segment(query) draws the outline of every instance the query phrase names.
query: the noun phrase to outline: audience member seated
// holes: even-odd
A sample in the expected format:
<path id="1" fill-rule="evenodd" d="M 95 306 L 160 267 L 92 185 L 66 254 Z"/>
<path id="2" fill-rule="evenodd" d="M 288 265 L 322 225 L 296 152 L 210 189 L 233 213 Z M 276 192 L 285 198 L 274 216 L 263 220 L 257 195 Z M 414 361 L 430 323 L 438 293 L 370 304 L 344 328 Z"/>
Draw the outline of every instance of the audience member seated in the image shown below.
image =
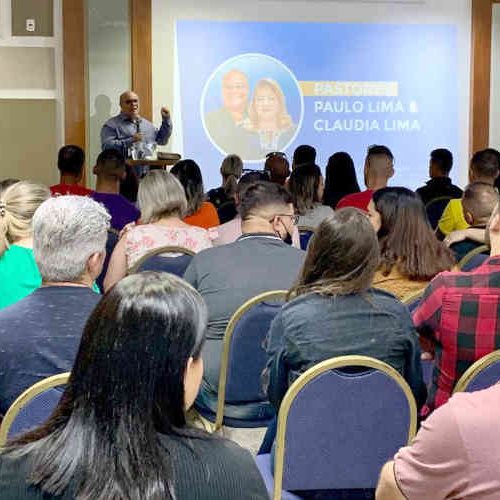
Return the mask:
<path id="1" fill-rule="evenodd" d="M 79 184 L 82 180 L 84 171 L 85 155 L 84 151 L 80 147 L 73 145 L 66 145 L 59 150 L 58 157 L 58 168 L 60 172 L 60 183 L 50 187 L 52 195 L 80 195 L 85 196 L 90 195 L 92 191 Z"/>
<path id="2" fill-rule="evenodd" d="M 207 200 L 216 207 L 219 219 L 221 224 L 225 223 L 235 218 L 237 214 L 235 199 L 235 194 L 238 181 L 242 175 L 243 163 L 239 156 L 232 154 L 224 158 L 220 170 L 223 181 L 223 185 L 218 188 L 210 190 L 207 194 Z"/>
<path id="3" fill-rule="evenodd" d="M 121 153 L 117 150 L 111 149 L 107 149 L 100 153 L 93 171 L 97 178 L 95 191 L 91 195 L 94 200 L 104 205 L 111 217 L 111 227 L 119 231 L 123 229 L 126 225 L 139 219 L 140 213 L 137 207 L 120 194 L 120 181 L 125 178 L 126 172 L 125 161 Z"/>
<path id="4" fill-rule="evenodd" d="M 290 174 L 290 168 L 289 163 L 286 157 L 285 153 L 277 152 L 273 152 L 266 155 L 266 160 L 264 166 L 264 172 L 266 172 L 271 182 L 284 186 Z"/>
<path id="5" fill-rule="evenodd" d="M 177 177 L 184 188 L 187 201 L 187 212 L 184 221 L 188 224 L 208 229 L 216 226 L 220 223 L 217 211 L 213 204 L 205 200 L 205 195 L 201 171 L 196 162 L 192 160 L 181 160 L 172 167 L 171 173 Z"/>
<path id="6" fill-rule="evenodd" d="M 500 499 L 500 479 L 498 473 L 498 465 L 500 461 L 500 450 L 495 436 L 500 414 L 500 385 L 497 384 L 485 390 L 471 393 L 457 393 L 443 406 L 426 419 L 417 435 L 410 446 L 401 448 L 392 461 L 383 467 L 376 495 L 376 500 L 430 499 L 434 500 L 457 499 Z"/>
<path id="7" fill-rule="evenodd" d="M 407 308 L 391 295 L 383 291 L 371 288 L 371 282 L 378 265 L 379 253 L 376 235 L 367 218 L 357 210 L 349 208 L 338 211 L 320 224 L 310 245 L 298 281 L 289 292 L 289 300 L 272 322 L 267 341 L 269 360 L 263 379 L 268 385 L 268 397 L 277 410 L 290 384 L 301 373 L 320 362 L 333 357 L 347 355 L 363 355 L 373 357 L 389 364 L 402 374 L 408 383 L 419 405 L 425 403 L 426 391 L 422 376 L 418 339 Z"/>
<path id="8" fill-rule="evenodd" d="M 213 241 L 213 246 L 218 246 L 235 242 L 242 234 L 241 216 L 238 214 L 236 218 L 215 228 L 216 237 Z M 240 178 L 235 195 L 236 205 L 238 208 L 245 189 L 252 184 L 259 181 L 268 181 L 269 177 L 260 171 L 253 171 L 245 174 Z M 294 226 L 291 238 L 291 245 L 299 249 L 301 248 L 300 243 L 300 238 L 298 230 L 296 226 Z M 285 240 L 288 243 L 290 243 L 288 236 Z"/>
<path id="9" fill-rule="evenodd" d="M 250 454 L 232 442 L 189 427 L 185 414 L 195 399 L 203 372 L 203 364 L 200 357 L 206 324 L 206 309 L 200 296 L 182 280 L 165 273 L 146 273 L 126 278 L 101 300 L 86 324 L 71 376 L 63 396 L 51 417 L 38 428 L 8 443 L 0 456 L 0 480 L 3 498 L 29 498 L 60 499 L 64 498 L 123 499 L 171 499 L 264 500 L 269 498 L 263 481 Z"/>
<path id="10" fill-rule="evenodd" d="M 316 162 L 316 158 L 317 154 L 316 150 L 313 146 L 307 145 L 299 145 L 295 150 L 293 156 L 292 167 L 292 171 L 299 166 Z"/>
<path id="11" fill-rule="evenodd" d="M 462 231 L 456 231 L 452 233 L 445 239 L 445 243 L 448 241 L 455 241 L 450 246 L 458 262 L 471 251 L 483 245 L 485 241 L 485 232 L 488 221 L 499 200 L 498 191 L 493 185 L 477 182 L 467 186 L 462 197 L 462 206 L 466 222 L 470 225 L 469 229 Z"/>
<path id="12" fill-rule="evenodd" d="M 283 240 L 292 233 L 295 219 L 291 196 L 282 186 L 268 182 L 257 182 L 247 187 L 243 192 L 239 208 L 242 224 L 242 236 L 232 243 L 201 252 L 193 258 L 185 274 L 184 278 L 198 290 L 206 302 L 208 309 L 208 326 L 207 339 L 203 352 L 205 367 L 204 378 L 198 401 L 213 410 L 216 406 L 221 352 L 224 333 L 231 316 L 246 301 L 264 291 L 288 289 L 296 278 L 304 256 L 303 252 L 286 244 Z"/>
<path id="13" fill-rule="evenodd" d="M 344 197 L 351 194 L 360 192 L 359 185 L 357 179 L 354 163 L 350 155 L 344 152 L 337 152 L 329 158 L 326 169 L 325 184 L 323 199 L 323 204 L 329 206 L 334 210 L 337 206 L 338 202 Z"/>
<path id="14" fill-rule="evenodd" d="M 421 343 L 426 351 L 434 354 L 434 372 L 426 405 L 423 409 L 424 416 L 445 403 L 449 398 L 457 381 L 474 361 L 495 350 L 500 348 L 500 323 L 497 311 L 500 303 L 500 217 L 498 204 L 488 224 L 488 232 L 491 251 L 491 256 L 480 267 L 468 272 L 443 272 L 433 279 L 427 288 L 418 308 L 413 312 L 413 321 L 421 337 Z"/>
<path id="15" fill-rule="evenodd" d="M 468 174 L 469 178 L 469 183 L 482 182 L 487 184 L 494 185 L 496 180 L 499 175 L 499 169 L 496 160 L 488 154 L 483 151 L 479 151 L 472 156 Z M 439 238 L 442 239 L 454 231 L 464 230 L 470 227 L 464 217 L 461 200 L 459 199 L 453 199 L 448 204 L 443 213 L 438 225 L 438 229 L 437 233 Z"/>
<path id="16" fill-rule="evenodd" d="M 151 172 L 144 177 L 139 185 L 138 202 L 141 213 L 141 224 L 127 229 L 115 247 L 109 263 L 107 274 L 104 283 L 105 290 L 109 290 L 116 282 L 126 276 L 128 270 L 144 255 L 154 249 L 165 246 L 173 246 L 182 247 L 195 252 L 211 247 L 212 245 L 208 231 L 200 227 L 195 227 L 186 223 L 182 219 L 187 209 L 187 203 L 183 187 L 173 174 L 158 170 Z"/>
<path id="17" fill-rule="evenodd" d="M 494 159 L 492 160 L 496 162 L 500 172 L 500 153 L 497 149 L 491 148 L 485 148 L 484 153 L 488 159 Z M 498 189 L 500 188 L 500 176 L 496 179 L 495 183 L 495 187 Z"/>
<path id="18" fill-rule="evenodd" d="M 234 242 L 242 235 L 241 222 L 241 218 L 239 213 L 234 219 L 221 225 L 216 227 L 214 233 L 217 235 L 213 241 L 213 246 L 219 246 Z M 241 177 L 238 183 L 235 194 L 235 201 L 237 209 L 238 209 L 243 192 L 247 187 L 256 182 L 261 181 L 269 181 L 268 176 L 259 171 L 253 171 L 245 174 Z"/>
<path id="19" fill-rule="evenodd" d="M 291 194 L 296 214 L 299 214 L 298 226 L 306 226 L 314 228 L 318 226 L 325 218 L 333 213 L 331 208 L 322 204 L 324 184 L 320 169 L 316 164 L 307 164 L 296 168 L 289 177 L 288 188 Z"/>
<path id="20" fill-rule="evenodd" d="M 33 252 L 42 277 L 43 286 L 10 307 L 0 311 L 0 414 L 4 413 L 18 396 L 27 388 L 46 377 L 70 370 L 76 354 L 84 324 L 101 296 L 92 289 L 95 280 L 100 273 L 105 254 L 105 246 L 109 224 L 109 216 L 103 207 L 88 197 L 74 196 L 59 196 L 45 201 L 37 210 L 33 219 Z"/>
<path id="21" fill-rule="evenodd" d="M 416 191 L 425 205 L 431 201 L 440 197 L 461 198 L 462 194 L 462 190 L 453 184 L 449 176 L 451 170 L 453 165 L 453 155 L 448 149 L 436 149 L 431 152 L 429 164 L 429 173 L 430 179 L 425 186 L 418 188 Z"/>
<path id="22" fill-rule="evenodd" d="M 49 189 L 45 186 L 27 181 L 21 181 L 13 184 L 0 192 L 0 309 L 4 308 L 15 303 L 30 294 L 41 285 L 41 277 L 33 255 L 32 219 L 36 210 L 50 195 Z"/>
<path id="23" fill-rule="evenodd" d="M 369 204 L 369 218 L 378 236 L 381 256 L 380 266 L 374 277 L 373 286 L 387 291 L 402 299 L 409 294 L 422 290 L 439 272 L 451 270 L 456 263 L 453 252 L 437 239 L 428 222 L 424 205 L 418 195 L 408 189 L 399 187 L 381 189 L 375 192 Z"/>
<path id="24" fill-rule="evenodd" d="M 365 161 L 364 172 L 365 185 L 368 188 L 364 191 L 347 195 L 342 198 L 338 203 L 336 208 L 353 207 L 358 208 L 367 212 L 369 203 L 372 198 L 374 192 L 387 186 L 389 180 L 394 174 L 394 158 L 390 149 L 385 146 L 374 145 L 369 148 Z"/>
<path id="25" fill-rule="evenodd" d="M 13 178 L 12 178 L 8 178 L 0 181 L 0 194 L 6 189 L 12 185 L 15 184 L 21 180 Z"/>

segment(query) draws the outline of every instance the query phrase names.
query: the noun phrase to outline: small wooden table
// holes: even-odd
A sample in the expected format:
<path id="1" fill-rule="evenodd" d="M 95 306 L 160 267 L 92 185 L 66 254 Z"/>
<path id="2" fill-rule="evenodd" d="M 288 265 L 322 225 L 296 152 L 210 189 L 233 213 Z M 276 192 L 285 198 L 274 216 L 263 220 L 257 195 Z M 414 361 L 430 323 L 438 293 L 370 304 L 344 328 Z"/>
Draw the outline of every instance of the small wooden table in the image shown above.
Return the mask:
<path id="1" fill-rule="evenodd" d="M 165 169 L 168 166 L 174 165 L 182 157 L 178 154 L 178 158 L 174 158 L 174 157 L 166 159 L 140 159 L 136 160 L 128 159 L 126 160 L 126 164 L 131 167 L 135 167 L 148 166 L 156 168 L 161 168 Z"/>

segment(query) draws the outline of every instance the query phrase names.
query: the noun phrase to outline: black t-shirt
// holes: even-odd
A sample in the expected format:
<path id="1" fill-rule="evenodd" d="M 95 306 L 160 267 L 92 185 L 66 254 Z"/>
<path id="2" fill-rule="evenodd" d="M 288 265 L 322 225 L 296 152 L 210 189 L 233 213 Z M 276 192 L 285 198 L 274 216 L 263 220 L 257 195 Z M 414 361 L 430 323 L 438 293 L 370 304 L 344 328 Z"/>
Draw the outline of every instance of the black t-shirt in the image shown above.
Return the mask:
<path id="1" fill-rule="evenodd" d="M 223 188 L 221 187 L 214 189 L 210 190 L 207 194 L 207 200 L 213 204 L 216 208 L 218 213 L 219 219 L 221 224 L 228 222 L 236 217 L 237 213 L 236 205 L 233 197 L 228 196 Z"/>
<path id="2" fill-rule="evenodd" d="M 173 485 L 177 500 L 268 500 L 268 495 L 263 481 L 250 453 L 232 442 L 218 437 L 201 439 L 192 439 L 166 436 L 160 435 L 161 441 L 168 453 L 172 465 Z M 26 485 L 26 478 L 29 472 L 29 457 L 12 459 L 8 456 L 0 456 L 0 499 L 5 500 L 49 500 L 53 499 L 64 500 L 74 499 L 74 484 L 70 485 L 64 495 L 57 497 L 41 493 L 40 488 Z"/>

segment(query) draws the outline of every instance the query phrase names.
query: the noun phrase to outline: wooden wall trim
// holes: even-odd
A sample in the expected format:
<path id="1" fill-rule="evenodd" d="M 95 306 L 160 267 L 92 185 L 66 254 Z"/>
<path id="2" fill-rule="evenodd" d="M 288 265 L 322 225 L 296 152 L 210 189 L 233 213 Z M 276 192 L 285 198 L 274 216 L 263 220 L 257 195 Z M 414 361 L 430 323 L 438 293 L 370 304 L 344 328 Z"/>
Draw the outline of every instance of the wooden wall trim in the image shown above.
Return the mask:
<path id="1" fill-rule="evenodd" d="M 152 16 L 151 0 L 130 0 L 130 5 L 131 13 L 130 18 L 131 22 L 132 66 L 132 89 L 139 95 L 141 106 L 140 111 L 141 115 L 150 120 L 153 120 L 152 104 Z"/>
<path id="2" fill-rule="evenodd" d="M 472 152 L 488 147 L 489 143 L 490 88 L 491 70 L 492 13 L 493 5 L 492 0 L 472 0 L 472 31 L 471 77 L 470 138 L 470 148 Z"/>
<path id="3" fill-rule="evenodd" d="M 74 144 L 86 148 L 86 75 L 85 68 L 86 60 L 85 13 L 85 0 L 63 0 L 63 43 L 64 85 L 64 102 L 65 144 Z"/>

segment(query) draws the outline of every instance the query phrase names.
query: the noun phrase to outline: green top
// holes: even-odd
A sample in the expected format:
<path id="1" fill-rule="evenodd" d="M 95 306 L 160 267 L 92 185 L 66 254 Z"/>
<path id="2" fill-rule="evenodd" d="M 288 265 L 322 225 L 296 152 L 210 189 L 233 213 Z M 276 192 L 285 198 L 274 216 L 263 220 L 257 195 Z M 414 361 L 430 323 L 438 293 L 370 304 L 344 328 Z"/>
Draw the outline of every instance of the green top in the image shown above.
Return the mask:
<path id="1" fill-rule="evenodd" d="M 0 257 L 0 309 L 4 308 L 15 303 L 28 295 L 41 286 L 41 277 L 34 258 L 32 249 L 23 247 L 16 245 L 11 245 Z"/>

